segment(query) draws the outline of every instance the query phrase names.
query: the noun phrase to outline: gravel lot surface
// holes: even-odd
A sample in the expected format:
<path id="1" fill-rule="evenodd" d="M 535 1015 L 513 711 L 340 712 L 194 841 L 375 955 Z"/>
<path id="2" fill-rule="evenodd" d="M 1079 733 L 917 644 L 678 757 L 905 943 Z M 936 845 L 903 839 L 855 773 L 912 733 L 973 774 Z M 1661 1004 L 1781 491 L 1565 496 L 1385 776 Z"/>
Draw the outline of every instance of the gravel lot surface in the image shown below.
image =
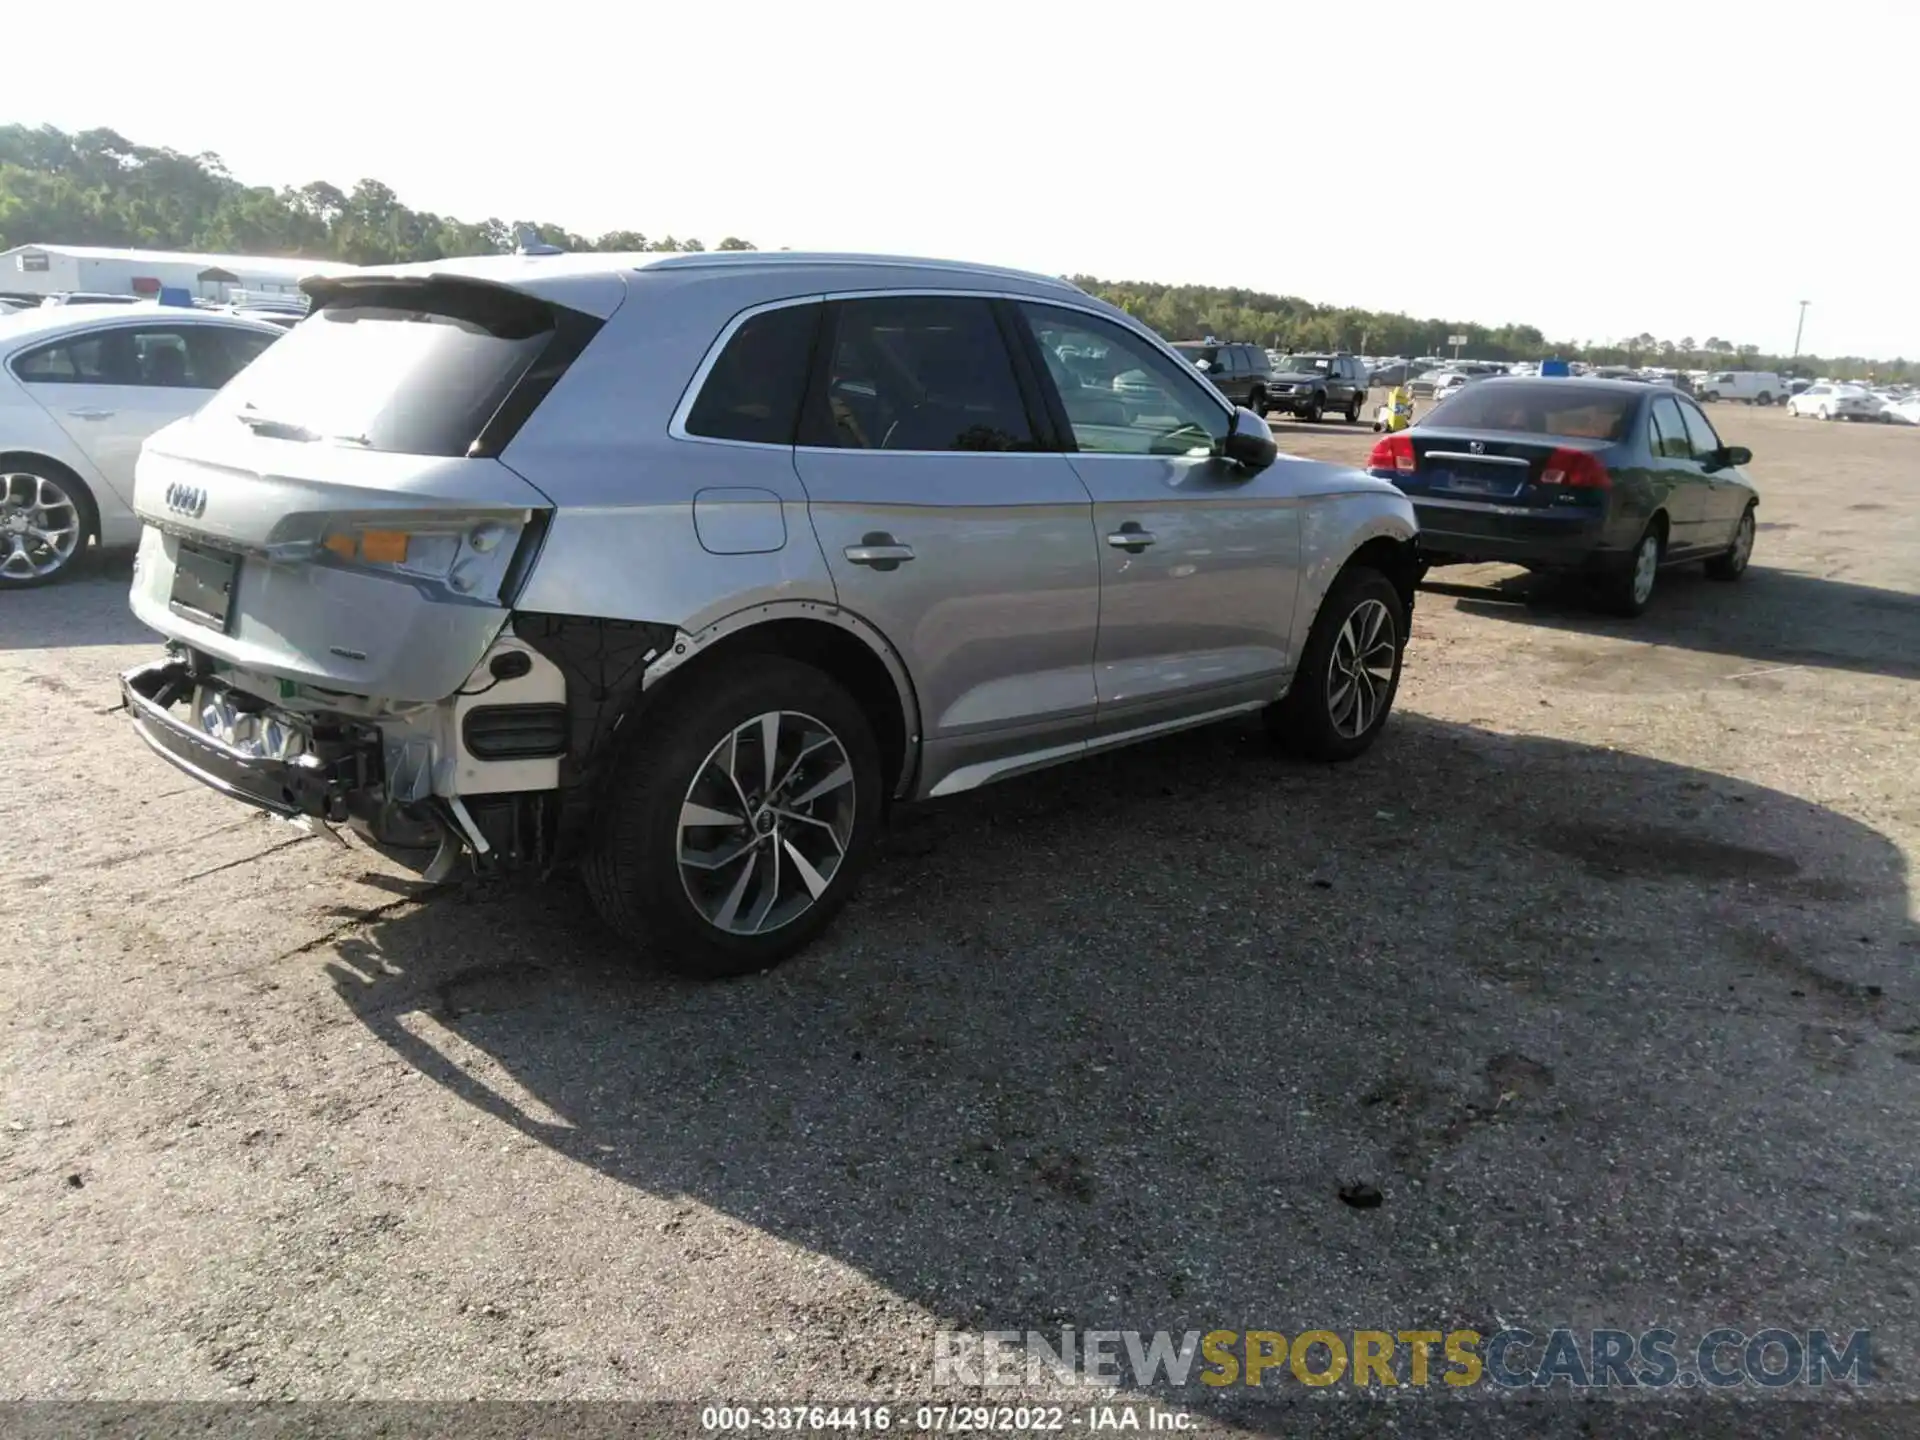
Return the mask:
<path id="1" fill-rule="evenodd" d="M 634 970 L 596 925 L 574 885 L 433 893 L 364 852 L 257 816 L 192 784 L 145 751 L 116 712 L 115 675 L 156 648 L 124 609 L 124 565 L 46 591 L 0 596 L 0 809 L 9 855 L 0 913 L 0 1398 L 924 1398 L 936 1329 L 1626 1328 L 1872 1328 L 1878 1396 L 1915 1397 L 1920 940 L 1910 873 L 1920 819 L 1920 431 L 1814 423 L 1727 405 L 1711 412 L 1765 494 L 1754 570 L 1735 587 L 1674 573 L 1642 621 L 1610 620 L 1508 568 L 1435 571 L 1423 593 L 1396 718 L 1367 759 L 1330 769 L 1270 758 L 1250 726 L 1213 728 L 900 814 L 860 898 L 813 951 L 771 975 L 702 988 Z M 1761 1417 L 1672 1397 L 1624 1419 L 1652 1434 L 1837 1423 L 1838 1409 L 1772 1402 Z M 1275 425 L 1284 450 L 1354 461 L 1373 440 L 1364 427 Z M 1222 1422 L 1282 1431 L 1300 1416 L 1191 1390 L 1178 1398 Z M 1404 1403 L 1391 1409 L 1402 1434 L 1461 1412 Z M 1377 1209 L 1341 1203 L 1354 1183 L 1378 1188 Z"/>

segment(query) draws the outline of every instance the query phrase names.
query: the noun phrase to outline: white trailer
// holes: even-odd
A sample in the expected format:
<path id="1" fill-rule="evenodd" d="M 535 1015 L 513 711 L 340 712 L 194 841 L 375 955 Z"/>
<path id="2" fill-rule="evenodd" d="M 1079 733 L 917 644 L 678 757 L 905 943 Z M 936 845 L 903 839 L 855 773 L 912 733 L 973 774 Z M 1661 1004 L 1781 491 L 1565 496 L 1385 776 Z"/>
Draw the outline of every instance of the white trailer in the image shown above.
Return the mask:
<path id="1" fill-rule="evenodd" d="M 74 292 L 157 297 L 162 287 L 184 289 L 195 298 L 226 303 L 236 291 L 254 295 L 298 295 L 299 280 L 309 275 L 346 273 L 356 267 L 336 262 L 57 245 L 24 245 L 0 252 L 0 295 L 31 299 Z"/>

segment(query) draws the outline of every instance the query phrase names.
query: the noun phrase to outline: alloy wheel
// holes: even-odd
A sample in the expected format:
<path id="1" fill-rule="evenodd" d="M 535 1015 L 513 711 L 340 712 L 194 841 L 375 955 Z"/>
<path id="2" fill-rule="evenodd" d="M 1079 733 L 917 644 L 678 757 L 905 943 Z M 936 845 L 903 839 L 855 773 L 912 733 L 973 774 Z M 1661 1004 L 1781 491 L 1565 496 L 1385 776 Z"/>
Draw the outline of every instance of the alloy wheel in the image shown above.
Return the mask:
<path id="1" fill-rule="evenodd" d="M 71 561 L 82 539 L 81 516 L 78 504 L 57 481 L 29 472 L 0 473 L 0 578 L 18 581 L 46 579 L 59 571 Z"/>
<path id="2" fill-rule="evenodd" d="M 1649 534 L 1642 541 L 1635 553 L 1631 592 L 1635 605 L 1645 605 L 1650 598 L 1654 587 L 1660 559 L 1660 543 L 1657 535 Z"/>
<path id="3" fill-rule="evenodd" d="M 679 814 L 677 856 L 684 891 L 698 913 L 715 928 L 737 935 L 764 935 L 793 922 L 812 908 L 831 885 L 847 853 L 857 813 L 854 771 L 842 742 L 829 726 L 807 714 L 772 710 L 746 721 L 717 743 L 699 767 L 685 795 Z"/>
<path id="4" fill-rule="evenodd" d="M 1749 508 L 1743 515 L 1737 530 L 1730 558 L 1731 567 L 1737 572 L 1744 569 L 1749 562 L 1755 541 L 1756 525 L 1753 511 Z"/>
<path id="5" fill-rule="evenodd" d="M 1369 598 L 1357 605 L 1344 621 L 1332 647 L 1326 691 L 1329 717 L 1337 735 L 1352 740 L 1366 733 L 1377 721 L 1393 681 L 1397 644 L 1392 616 L 1382 601 Z"/>

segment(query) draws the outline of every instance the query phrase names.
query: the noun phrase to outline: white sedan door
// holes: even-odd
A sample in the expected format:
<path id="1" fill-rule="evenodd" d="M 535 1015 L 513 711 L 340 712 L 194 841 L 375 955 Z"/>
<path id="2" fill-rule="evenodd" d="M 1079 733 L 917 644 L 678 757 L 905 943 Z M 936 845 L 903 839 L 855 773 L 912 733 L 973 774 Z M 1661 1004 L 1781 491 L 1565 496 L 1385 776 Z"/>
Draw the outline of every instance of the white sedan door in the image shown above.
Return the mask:
<path id="1" fill-rule="evenodd" d="M 25 391 L 46 409 L 124 502 L 131 504 L 135 462 L 147 436 L 196 410 L 274 337 L 238 327 L 204 323 L 115 324 L 68 335 L 20 356 L 14 370 Z"/>

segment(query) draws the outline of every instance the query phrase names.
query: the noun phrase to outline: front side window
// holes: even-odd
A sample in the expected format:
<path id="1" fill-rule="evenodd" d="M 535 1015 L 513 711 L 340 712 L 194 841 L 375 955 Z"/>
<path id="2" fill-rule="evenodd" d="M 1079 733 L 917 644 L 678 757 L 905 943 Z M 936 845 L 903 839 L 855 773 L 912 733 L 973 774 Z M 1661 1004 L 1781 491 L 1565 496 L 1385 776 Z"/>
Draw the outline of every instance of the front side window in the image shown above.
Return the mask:
<path id="1" fill-rule="evenodd" d="M 803 440 L 834 447 L 902 451 L 1029 451 L 1039 448 L 1001 332 L 987 299 L 959 296 L 906 296 L 844 301 L 831 307 L 821 376 L 801 425 Z"/>
<path id="2" fill-rule="evenodd" d="M 280 337 L 251 330 L 221 327 L 215 332 L 224 351 L 225 376 L 219 383 L 224 384 L 267 350 Z"/>
<path id="3" fill-rule="evenodd" d="M 778 307 L 750 317 L 734 332 L 708 374 L 686 420 L 685 429 L 689 435 L 779 445 L 793 445 L 804 395 L 812 349 L 821 311 L 818 302 Z"/>
<path id="4" fill-rule="evenodd" d="M 1682 403 L 1678 407 L 1681 411 L 1694 457 L 1703 460 L 1716 456 L 1722 448 L 1719 438 L 1704 415 L 1693 405 Z"/>
<path id="5" fill-rule="evenodd" d="M 1192 372 L 1125 328 L 1083 313 L 1025 301 L 1018 308 L 1038 344 L 1047 369 L 1058 391 L 1078 449 L 1090 453 L 1173 456 L 1208 453 L 1227 435 L 1229 416 Z"/>

